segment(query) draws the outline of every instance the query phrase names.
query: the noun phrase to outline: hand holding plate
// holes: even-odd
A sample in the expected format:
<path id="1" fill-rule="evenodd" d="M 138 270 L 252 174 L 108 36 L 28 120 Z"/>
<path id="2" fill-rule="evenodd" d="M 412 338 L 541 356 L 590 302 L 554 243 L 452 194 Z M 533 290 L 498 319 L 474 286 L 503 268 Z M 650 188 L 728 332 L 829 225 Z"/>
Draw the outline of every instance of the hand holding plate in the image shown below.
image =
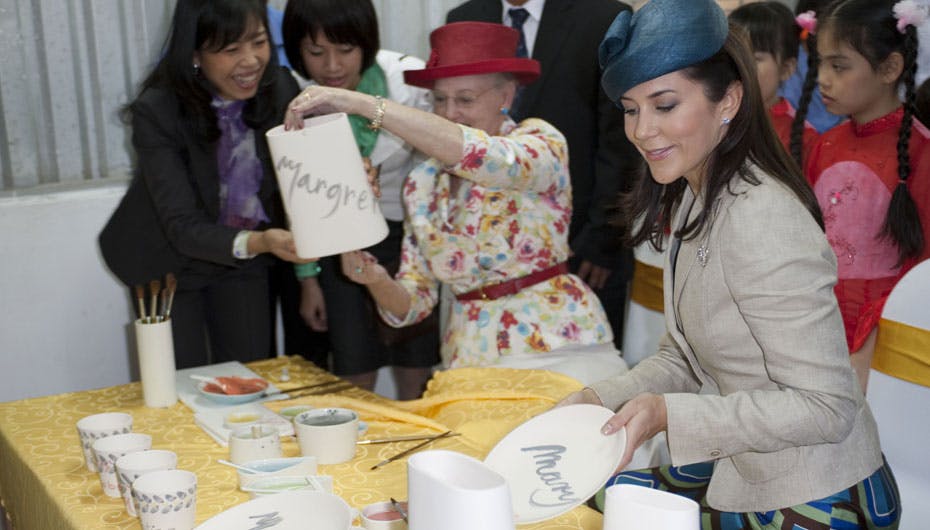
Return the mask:
<path id="1" fill-rule="evenodd" d="M 642 393 L 632 399 L 622 406 L 619 411 L 610 418 L 601 429 L 601 433 L 605 435 L 612 435 L 622 428 L 626 427 L 626 447 L 623 458 L 616 469 L 617 473 L 628 465 L 632 458 L 634 451 L 646 441 L 655 435 L 667 429 L 667 414 L 664 396 L 650 393 Z"/>

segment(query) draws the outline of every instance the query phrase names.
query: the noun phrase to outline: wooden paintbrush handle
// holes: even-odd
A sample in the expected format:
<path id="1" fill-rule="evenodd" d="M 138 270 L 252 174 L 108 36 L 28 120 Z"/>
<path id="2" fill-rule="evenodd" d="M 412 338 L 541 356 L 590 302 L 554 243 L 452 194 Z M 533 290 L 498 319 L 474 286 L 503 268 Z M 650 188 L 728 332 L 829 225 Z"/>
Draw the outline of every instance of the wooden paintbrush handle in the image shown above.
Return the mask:
<path id="1" fill-rule="evenodd" d="M 145 289 L 143 285 L 136 285 L 134 288 L 138 306 L 139 316 L 140 321 L 145 321 L 147 316 L 145 305 Z"/>
<path id="2" fill-rule="evenodd" d="M 177 282 L 176 277 L 171 273 L 166 274 L 166 280 L 167 302 L 164 311 L 165 319 L 170 318 L 173 300 L 177 287 Z"/>
<path id="3" fill-rule="evenodd" d="M 161 285 L 159 280 L 152 280 L 149 285 L 151 298 L 151 306 L 149 309 L 149 318 L 148 323 L 155 323 L 157 320 L 158 298 Z"/>
<path id="4" fill-rule="evenodd" d="M 429 438 L 424 441 L 394 455 L 376 464 L 369 469 L 374 470 L 408 455 L 409 454 L 420 449 L 433 442 L 447 437 L 453 434 L 453 431 L 449 430 L 441 434 Z"/>

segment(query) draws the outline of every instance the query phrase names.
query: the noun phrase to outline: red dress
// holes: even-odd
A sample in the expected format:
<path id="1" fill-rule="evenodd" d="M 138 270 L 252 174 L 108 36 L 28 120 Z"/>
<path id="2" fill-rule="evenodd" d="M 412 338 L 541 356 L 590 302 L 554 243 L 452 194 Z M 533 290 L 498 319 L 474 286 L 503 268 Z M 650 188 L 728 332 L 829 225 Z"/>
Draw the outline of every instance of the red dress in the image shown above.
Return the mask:
<path id="1" fill-rule="evenodd" d="M 780 98 L 779 102 L 769 108 L 769 115 L 776 133 L 787 151 L 790 153 L 791 131 L 796 112 L 794 108 L 788 100 L 784 98 Z M 811 150 L 816 142 L 819 136 L 817 131 L 809 122 L 805 121 L 805 126 L 802 135 L 802 160 L 807 161 Z"/>
<path id="2" fill-rule="evenodd" d="M 915 119 L 913 123 L 909 149 L 912 170 L 906 184 L 917 206 L 926 244 L 920 256 L 898 265 L 898 249 L 894 243 L 880 237 L 893 192 L 899 181 L 896 146 L 904 109 L 900 108 L 890 114 L 861 125 L 848 120 L 821 135 L 807 160 L 806 175 L 813 187 L 824 216 L 827 237 L 838 259 L 838 283 L 835 289 L 845 326 L 847 341 L 851 352 L 857 352 L 879 320 L 884 302 L 896 282 L 914 265 L 930 256 L 930 131 Z"/>

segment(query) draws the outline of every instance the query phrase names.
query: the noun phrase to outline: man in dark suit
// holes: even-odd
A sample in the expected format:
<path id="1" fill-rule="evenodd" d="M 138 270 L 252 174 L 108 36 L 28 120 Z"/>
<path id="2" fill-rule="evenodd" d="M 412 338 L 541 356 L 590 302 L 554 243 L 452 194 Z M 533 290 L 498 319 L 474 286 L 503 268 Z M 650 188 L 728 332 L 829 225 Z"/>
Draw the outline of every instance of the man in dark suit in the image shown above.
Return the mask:
<path id="1" fill-rule="evenodd" d="M 622 341 L 623 315 L 626 298 L 626 285 L 632 274 L 632 253 L 619 244 L 620 233 L 608 226 L 608 209 L 615 203 L 618 192 L 628 189 L 639 156 L 625 136 L 622 113 L 607 97 L 600 85 L 600 69 L 598 63 L 598 46 L 608 26 L 622 10 L 631 10 L 629 6 L 616 0 L 469 0 L 448 12 L 446 22 L 477 21 L 502 23 L 522 30 L 528 55 L 541 62 L 541 77 L 521 91 L 510 114 L 517 121 L 530 117 L 538 117 L 550 122 L 565 135 L 568 143 L 570 171 L 573 190 L 573 216 L 570 228 L 570 243 L 573 254 L 570 268 L 593 288 L 603 304 L 613 329 L 618 349 Z M 511 14 L 513 9 L 522 9 L 523 13 Z"/>

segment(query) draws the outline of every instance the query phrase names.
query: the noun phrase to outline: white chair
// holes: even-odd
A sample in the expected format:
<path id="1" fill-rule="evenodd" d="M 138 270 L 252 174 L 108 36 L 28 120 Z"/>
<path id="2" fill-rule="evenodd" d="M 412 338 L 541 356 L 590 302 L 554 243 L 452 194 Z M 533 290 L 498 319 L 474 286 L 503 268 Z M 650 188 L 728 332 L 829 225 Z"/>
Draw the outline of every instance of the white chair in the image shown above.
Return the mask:
<path id="1" fill-rule="evenodd" d="M 917 347 L 916 351 L 925 364 L 916 363 L 903 370 L 893 368 L 895 350 L 900 350 L 902 336 L 915 340 L 923 339 L 925 344 L 930 345 L 930 259 L 916 266 L 903 277 L 890 294 L 883 311 L 868 383 L 867 398 L 876 420 L 884 454 L 896 478 L 900 492 L 902 509 L 900 530 L 922 530 L 927 528 L 930 520 L 930 429 L 930 388 L 910 381 L 928 381 L 930 374 L 930 347 Z M 905 334 L 892 335 L 901 324 L 906 325 Z"/>
<path id="2" fill-rule="evenodd" d="M 636 260 L 634 275 L 630 290 L 631 294 L 624 323 L 624 331 L 622 347 L 623 357 L 630 368 L 657 351 L 658 343 L 667 330 L 662 307 L 662 272 L 666 251 L 658 252 L 647 242 L 634 247 L 634 256 Z"/>

